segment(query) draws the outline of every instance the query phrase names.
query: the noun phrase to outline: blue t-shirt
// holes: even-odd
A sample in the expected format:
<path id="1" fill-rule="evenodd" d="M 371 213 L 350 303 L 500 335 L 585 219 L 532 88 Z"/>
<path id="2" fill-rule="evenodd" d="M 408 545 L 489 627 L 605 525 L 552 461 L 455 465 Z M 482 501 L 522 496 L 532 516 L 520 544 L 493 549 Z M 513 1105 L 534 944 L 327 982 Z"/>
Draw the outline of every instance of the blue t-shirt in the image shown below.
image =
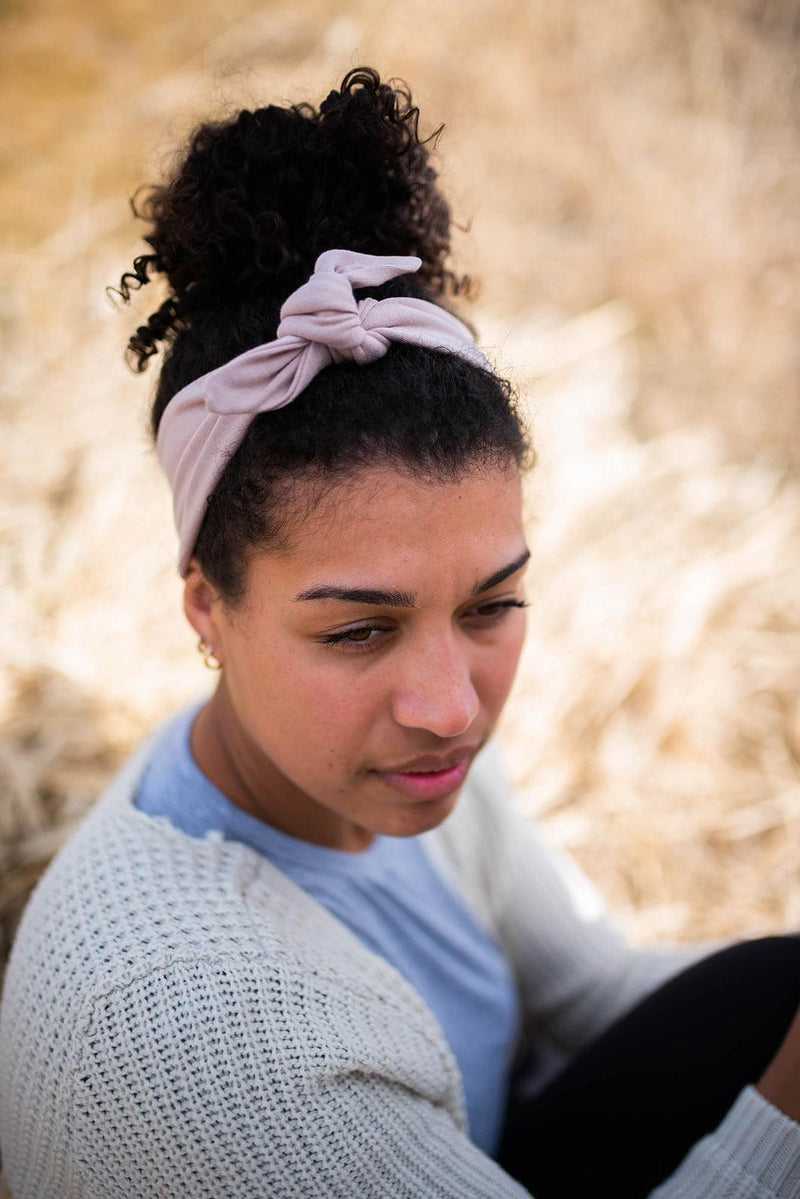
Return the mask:
<path id="1" fill-rule="evenodd" d="M 471 1138 L 486 1154 L 495 1154 L 502 1129 L 509 1077 L 519 1024 L 518 1000 L 510 968 L 499 947 L 435 869 L 419 837 L 376 836 L 366 851 L 352 853 L 314 844 L 289 836 L 234 805 L 200 770 L 190 752 L 189 737 L 197 706 L 171 720 L 158 742 L 139 787 L 135 803 L 146 814 L 164 817 L 188 835 L 200 837 L 214 830 L 261 853 L 352 930 L 365 945 L 391 963 L 417 991 L 436 1016 L 461 1070 Z"/>

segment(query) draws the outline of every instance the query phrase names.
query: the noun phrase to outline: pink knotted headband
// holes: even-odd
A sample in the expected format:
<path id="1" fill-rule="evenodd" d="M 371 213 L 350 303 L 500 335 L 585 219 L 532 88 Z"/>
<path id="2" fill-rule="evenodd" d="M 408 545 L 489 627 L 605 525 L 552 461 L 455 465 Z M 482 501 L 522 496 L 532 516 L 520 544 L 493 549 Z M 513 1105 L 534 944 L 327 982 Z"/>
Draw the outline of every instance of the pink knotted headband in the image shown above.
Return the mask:
<path id="1" fill-rule="evenodd" d="M 282 407 L 297 397 L 318 373 L 331 364 L 350 359 L 363 365 L 384 356 L 392 342 L 403 342 L 456 353 L 485 370 L 491 367 L 461 321 L 434 303 L 405 296 L 355 302 L 354 288 L 377 286 L 398 275 L 417 271 L 422 264 L 418 257 L 377 256 L 332 249 L 319 256 L 310 279 L 290 295 L 282 307 L 276 339 L 248 351 L 191 383 L 173 396 L 161 417 L 156 452 L 173 490 L 174 515 L 179 537 L 179 571 L 185 575 L 209 498 L 219 478 L 256 415 Z"/>

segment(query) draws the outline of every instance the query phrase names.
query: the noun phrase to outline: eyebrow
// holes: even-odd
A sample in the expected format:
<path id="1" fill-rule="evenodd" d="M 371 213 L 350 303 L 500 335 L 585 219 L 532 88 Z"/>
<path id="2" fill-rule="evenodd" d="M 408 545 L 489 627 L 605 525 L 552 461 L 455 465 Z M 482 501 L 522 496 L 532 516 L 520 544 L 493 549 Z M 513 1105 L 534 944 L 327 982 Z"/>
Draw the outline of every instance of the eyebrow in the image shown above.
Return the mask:
<path id="1" fill-rule="evenodd" d="M 320 600 L 333 599 L 351 603 L 379 606 L 411 608 L 416 607 L 416 595 L 412 592 L 397 590 L 386 590 L 362 588 L 346 588 L 333 585 L 323 585 L 301 592 L 294 597 L 296 601 Z M 477 596 L 497 585 L 522 568 L 530 558 L 530 550 L 526 549 L 524 553 L 512 562 L 474 585 L 471 591 L 471 596 Z"/>
<path id="2" fill-rule="evenodd" d="M 523 554 L 511 563 L 476 584 L 470 593 L 474 596 L 481 594 L 502 582 L 507 578 L 518 571 L 527 563 L 531 556 L 530 550 L 526 548 Z"/>

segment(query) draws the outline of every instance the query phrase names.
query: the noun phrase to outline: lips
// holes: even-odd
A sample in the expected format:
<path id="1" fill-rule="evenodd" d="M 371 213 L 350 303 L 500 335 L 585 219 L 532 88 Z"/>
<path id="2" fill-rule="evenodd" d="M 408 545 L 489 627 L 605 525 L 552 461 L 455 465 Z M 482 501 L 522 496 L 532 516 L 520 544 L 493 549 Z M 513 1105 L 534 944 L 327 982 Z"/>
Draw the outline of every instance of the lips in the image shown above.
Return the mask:
<path id="1" fill-rule="evenodd" d="M 452 748 L 447 754 L 435 755 L 423 755 L 398 765 L 385 768 L 378 773 L 399 773 L 403 774 L 416 773 L 431 773 L 445 771 L 465 758 L 471 760 L 477 752 L 479 747 L 474 744 Z"/>
<path id="2" fill-rule="evenodd" d="M 477 750 L 475 746 L 457 748 L 444 755 L 427 755 L 409 761 L 398 767 L 387 770 L 375 770 L 375 774 L 389 786 L 408 798 L 419 800 L 432 800 L 446 797 L 462 784 Z"/>

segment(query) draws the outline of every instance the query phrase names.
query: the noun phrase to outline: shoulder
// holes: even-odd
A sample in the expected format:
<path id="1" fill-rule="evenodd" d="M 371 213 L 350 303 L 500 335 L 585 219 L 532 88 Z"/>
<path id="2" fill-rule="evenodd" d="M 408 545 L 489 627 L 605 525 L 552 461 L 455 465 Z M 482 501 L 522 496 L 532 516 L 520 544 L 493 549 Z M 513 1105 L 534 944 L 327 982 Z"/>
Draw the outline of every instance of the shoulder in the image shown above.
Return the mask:
<path id="1" fill-rule="evenodd" d="M 366 948 L 349 929 L 261 854 L 216 832 L 199 838 L 175 828 L 167 819 L 140 812 L 133 802 L 138 783 L 150 760 L 156 733 L 124 765 L 101 798 L 50 865 L 32 895 L 20 925 L 10 959 L 4 1007 L 6 1016 L 16 1006 L 21 1020 L 31 995 L 46 996 L 54 1010 L 85 1006 L 144 977 L 168 974 L 178 965 L 225 960 L 230 968 L 238 961 L 251 972 L 329 980 L 331 989 L 353 988 L 382 996 L 399 994 L 409 1010 L 415 1006 L 414 994 L 384 960 Z"/>
<path id="2" fill-rule="evenodd" d="M 254 1176 L 283 1178 L 282 1163 L 314 1097 L 340 1108 L 343 1101 L 372 1106 L 383 1096 L 412 1095 L 462 1121 L 460 1080 L 448 1046 L 422 1001 L 393 969 L 362 946 L 346 928 L 253 850 L 217 839 L 192 838 L 129 807 L 114 786 L 53 863 L 27 910 L 12 956 L 0 1016 L 0 1128 L 7 1165 L 21 1177 L 45 1167 L 65 1183 L 76 1168 L 92 1175 L 86 1194 L 115 1194 L 120 1168 L 133 1179 L 125 1194 L 159 1194 L 169 1178 L 170 1194 L 259 1194 L 258 1186 L 236 1190 L 248 1162 Z M 219 1185 L 195 1191 L 186 1145 L 202 1153 L 212 1143 L 214 1152 L 199 1159 Z"/>
<path id="3" fill-rule="evenodd" d="M 11 955 L 0 1013 L 0 1085 L 21 1113 L 45 1110 L 54 1118 L 67 1093 L 77 1086 L 90 1103 L 92 1087 L 129 1087 L 131 1064 L 148 1059 L 153 1065 L 152 1080 L 173 1056 L 176 1079 L 187 1066 L 186 1045 L 194 1045 L 201 1055 L 226 1045 L 263 1073 L 299 1061 L 295 1082 L 318 1067 L 356 1069 L 359 1060 L 392 1063 L 388 1073 L 403 1085 L 412 1085 L 404 1061 L 430 1080 L 429 1067 L 434 1059 L 432 1099 L 454 1103 L 459 1089 L 447 1048 L 421 999 L 388 964 L 365 948 L 348 929 L 257 852 L 217 836 L 196 839 L 138 811 L 130 801 L 148 757 L 146 745 L 125 767 L 48 869 L 27 906 Z"/>
<path id="4" fill-rule="evenodd" d="M 267 970 L 276 963 L 302 974 L 327 962 L 341 975 L 370 976 L 378 969 L 377 960 L 364 964 L 367 952 L 341 924 L 265 858 L 248 847 L 215 834 L 195 838 L 175 828 L 166 819 L 145 814 L 134 807 L 133 798 L 156 741 L 152 737 L 128 760 L 100 799 L 50 865 L 30 899 L 16 937 L 9 964 L 9 994 L 30 995 L 53 991 L 52 1001 L 63 1009 L 66 1003 L 88 1002 L 140 977 L 168 969 L 177 962 L 236 958 Z"/>

